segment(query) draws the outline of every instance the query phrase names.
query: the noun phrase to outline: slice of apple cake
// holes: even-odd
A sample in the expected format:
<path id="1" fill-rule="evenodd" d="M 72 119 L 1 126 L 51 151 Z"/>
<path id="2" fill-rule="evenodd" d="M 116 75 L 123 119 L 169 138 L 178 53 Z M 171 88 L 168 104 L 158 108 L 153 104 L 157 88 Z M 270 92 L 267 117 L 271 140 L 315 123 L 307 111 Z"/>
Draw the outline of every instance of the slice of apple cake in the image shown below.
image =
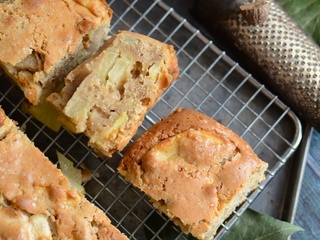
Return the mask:
<path id="1" fill-rule="evenodd" d="M 25 96 L 31 104 L 37 104 L 55 88 L 59 85 L 60 78 L 64 78 L 67 73 L 76 66 L 98 50 L 108 37 L 109 28 L 112 15 L 112 11 L 105 0 L 94 0 L 90 1 L 84 0 L 14 0 L 2 0 L 0 4 L 0 65 L 4 70 L 22 90 Z"/>
<path id="2" fill-rule="evenodd" d="M 119 31 L 115 36 L 111 37 L 99 51 L 99 52 L 70 72 L 66 78 L 64 87 L 60 93 L 53 93 L 47 98 L 62 114 L 61 120 L 67 128 L 77 133 L 84 133 L 88 136 L 90 145 L 106 156 L 110 156 L 116 151 L 121 151 L 128 143 L 142 123 L 146 113 L 157 101 L 162 94 L 172 82 L 178 78 L 179 71 L 177 58 L 173 46 L 161 42 L 141 34 L 125 31 Z"/>
<path id="3" fill-rule="evenodd" d="M 179 108 L 174 111 L 166 118 L 152 126 L 131 144 L 125 153 L 118 167 L 119 172 L 136 187 L 148 195 L 155 208 L 166 215 L 186 233 L 190 233 L 196 238 L 209 240 L 214 238 L 217 230 L 220 226 L 245 199 L 250 192 L 258 187 L 259 183 L 265 179 L 265 174 L 268 164 L 260 159 L 246 141 L 229 129 L 208 116 L 196 110 Z"/>
<path id="4" fill-rule="evenodd" d="M 74 188 L 66 177 L 62 173 L 34 144 L 15 124 L 13 121 L 6 116 L 4 111 L 0 106 L 0 239 L 79 239 L 94 240 L 98 239 L 123 240 L 129 239 L 115 227 L 105 213 L 87 200 L 83 193 Z"/>

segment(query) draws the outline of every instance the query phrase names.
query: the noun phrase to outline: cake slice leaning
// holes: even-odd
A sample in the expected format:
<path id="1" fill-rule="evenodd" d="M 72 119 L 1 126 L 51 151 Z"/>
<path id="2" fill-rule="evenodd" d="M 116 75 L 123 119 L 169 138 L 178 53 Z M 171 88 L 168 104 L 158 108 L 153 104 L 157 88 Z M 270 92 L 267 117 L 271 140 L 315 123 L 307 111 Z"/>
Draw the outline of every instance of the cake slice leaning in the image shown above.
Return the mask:
<path id="1" fill-rule="evenodd" d="M 64 87 L 60 93 L 53 93 L 47 99 L 54 107 L 60 111 L 62 121 L 69 130 L 79 133 L 85 133 L 89 139 L 89 144 L 105 156 L 111 156 L 114 152 L 122 150 L 134 135 L 141 124 L 147 112 L 157 101 L 170 84 L 178 78 L 179 71 L 177 57 L 172 46 L 141 34 L 125 31 L 120 31 L 106 42 L 99 52 L 70 72 L 66 78 Z"/>
<path id="2" fill-rule="evenodd" d="M 4 112 L 0 107 L 0 239 L 81 239 L 85 240 L 100 239 L 128 239 L 121 232 L 112 225 L 109 219 L 102 211 L 86 200 L 83 194 L 71 188 L 68 184 L 68 180 L 62 175 L 61 171 L 50 162 L 39 149 L 37 149 L 24 133 L 20 131 L 13 121 L 6 117 Z"/>
<path id="3" fill-rule="evenodd" d="M 112 16 L 112 11 L 105 0 L 49 0 L 5 0 L 0 2 L 0 65 L 4 70 L 22 90 L 25 96 L 31 104 L 37 104 L 46 96 L 59 86 L 60 80 L 72 69 L 98 50 L 107 38 Z"/>
<path id="4" fill-rule="evenodd" d="M 265 179 L 265 174 L 268 164 L 259 159 L 248 144 L 241 138 L 229 129 L 207 116 L 197 111 L 189 109 L 178 109 L 169 116 L 151 127 L 131 144 L 121 160 L 118 170 L 125 178 L 149 196 L 154 206 L 161 212 L 165 214 L 186 233 L 190 233 L 199 239 L 212 239 L 218 228 L 246 198 L 247 194 L 258 187 L 259 183 Z"/>

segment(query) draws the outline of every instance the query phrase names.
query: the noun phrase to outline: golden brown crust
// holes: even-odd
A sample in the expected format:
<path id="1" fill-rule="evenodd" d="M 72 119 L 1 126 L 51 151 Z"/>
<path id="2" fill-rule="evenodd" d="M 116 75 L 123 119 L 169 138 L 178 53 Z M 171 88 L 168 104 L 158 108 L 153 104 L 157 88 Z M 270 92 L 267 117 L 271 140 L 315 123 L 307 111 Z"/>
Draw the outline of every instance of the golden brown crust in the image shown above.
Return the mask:
<path id="1" fill-rule="evenodd" d="M 246 142 L 229 129 L 203 114 L 197 111 L 189 109 L 178 109 L 169 116 L 153 126 L 131 144 L 124 156 L 118 168 L 119 172 L 128 180 L 143 191 L 152 199 L 154 206 L 163 212 L 185 231 L 201 239 L 210 239 L 215 233 L 218 227 L 245 198 L 246 194 L 258 186 L 256 185 L 263 180 L 267 164 L 260 160 Z"/>
<path id="2" fill-rule="evenodd" d="M 15 126 L 15 123 L 7 118 L 4 111 L 1 107 L 0 105 L 0 142 L 2 138 L 6 135 L 8 131 L 10 131 L 11 128 Z"/>
<path id="3" fill-rule="evenodd" d="M 68 187 L 68 181 L 62 174 L 25 135 L 24 135 L 17 127 L 13 127 L 3 135 L 0 144 L 0 239 L 92 239 L 127 239 L 115 227 L 111 225 L 110 221 L 103 212 L 93 205 L 89 203 L 81 193 L 69 188 Z M 0 119 L 3 119 L 4 113 L 0 108 Z M 1 125 L 0 130 L 6 125 Z M 8 124 L 12 123 L 8 118 Z"/>
<path id="4" fill-rule="evenodd" d="M 96 6 L 91 12 L 89 7 L 84 4 L 88 1 L 58 1 L 36 0 L 17 0 L 1 3 L 1 8 L 3 11 L 1 15 L 2 20 L 1 27 L 3 38 L 1 38 L 1 62 L 8 63 L 15 65 L 24 59 L 34 51 L 42 55 L 44 60 L 44 70 L 46 70 L 54 65 L 66 54 L 75 50 L 78 43 L 77 39 L 82 38 L 83 33 L 87 33 L 91 29 L 98 26 L 104 18 L 110 18 L 111 11 L 104 1 L 93 1 Z M 61 28 L 58 26 L 64 26 Z"/>
<path id="5" fill-rule="evenodd" d="M 0 129 L 5 123 L 6 117 L 3 109 L 1 107 L 0 109 Z"/>
<path id="6" fill-rule="evenodd" d="M 246 149 L 251 147 L 237 135 L 229 129 L 215 121 L 211 118 L 197 111 L 189 109 L 180 109 L 175 110 L 171 115 L 164 119 L 158 124 L 154 125 L 140 137 L 129 147 L 124 157 L 122 162 L 125 162 L 129 164 L 133 163 L 140 159 L 156 144 L 165 139 L 176 135 L 189 129 L 202 130 L 222 135 L 232 140 L 237 147 L 241 149 Z"/>
<path id="7" fill-rule="evenodd" d="M 96 51 L 98 46 L 93 47 L 94 38 L 100 38 L 95 44 L 100 45 L 106 37 L 107 30 L 99 30 L 102 32 L 101 36 L 91 36 L 91 31 L 96 31 L 101 26 L 108 29 L 112 15 L 112 11 L 104 0 L 96 0 L 92 1 L 78 0 L 53 1 L 43 0 L 22 0 L 6 1 L 0 3 L 0 50 L 1 54 L 0 59 L 0 63 L 6 71 L 20 86 L 31 103 L 36 103 L 42 93 L 42 88 L 47 87 L 51 84 L 51 78 L 67 73 L 70 68 L 74 67 L 75 61 L 85 57 L 86 52 Z"/>

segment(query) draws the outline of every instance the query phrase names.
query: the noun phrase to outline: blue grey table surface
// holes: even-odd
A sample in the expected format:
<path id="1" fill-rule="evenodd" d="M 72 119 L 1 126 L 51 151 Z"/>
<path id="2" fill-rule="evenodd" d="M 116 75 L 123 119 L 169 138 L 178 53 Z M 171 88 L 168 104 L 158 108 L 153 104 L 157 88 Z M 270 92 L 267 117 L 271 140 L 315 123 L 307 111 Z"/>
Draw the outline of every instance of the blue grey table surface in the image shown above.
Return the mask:
<path id="1" fill-rule="evenodd" d="M 301 227 L 306 231 L 294 233 L 291 238 L 291 240 L 297 240 L 306 239 L 311 240 L 315 239 L 320 239 L 320 133 L 313 129 L 311 138 L 310 147 L 307 156 L 307 162 L 305 168 L 303 180 L 300 192 L 299 200 L 297 208 L 295 217 L 294 224 Z"/>

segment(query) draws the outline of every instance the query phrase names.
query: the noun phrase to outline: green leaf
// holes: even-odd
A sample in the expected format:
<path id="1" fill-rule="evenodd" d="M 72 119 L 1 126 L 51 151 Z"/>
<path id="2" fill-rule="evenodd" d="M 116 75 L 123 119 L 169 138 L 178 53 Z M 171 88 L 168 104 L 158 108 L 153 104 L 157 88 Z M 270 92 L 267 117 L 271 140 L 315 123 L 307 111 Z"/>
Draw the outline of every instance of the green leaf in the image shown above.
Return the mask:
<path id="1" fill-rule="evenodd" d="M 320 44 L 320 33 L 319 29 L 320 25 L 320 0 L 279 0 L 279 1 L 292 17 L 301 27 L 307 33 L 319 44 Z"/>
<path id="2" fill-rule="evenodd" d="M 282 240 L 286 240 L 289 236 L 298 231 L 304 231 L 301 227 L 276 219 L 268 215 L 262 214 L 255 211 L 251 209 L 247 209 L 241 216 L 228 232 L 223 238 L 223 240 L 235 240 L 233 239 L 242 240 Z"/>

